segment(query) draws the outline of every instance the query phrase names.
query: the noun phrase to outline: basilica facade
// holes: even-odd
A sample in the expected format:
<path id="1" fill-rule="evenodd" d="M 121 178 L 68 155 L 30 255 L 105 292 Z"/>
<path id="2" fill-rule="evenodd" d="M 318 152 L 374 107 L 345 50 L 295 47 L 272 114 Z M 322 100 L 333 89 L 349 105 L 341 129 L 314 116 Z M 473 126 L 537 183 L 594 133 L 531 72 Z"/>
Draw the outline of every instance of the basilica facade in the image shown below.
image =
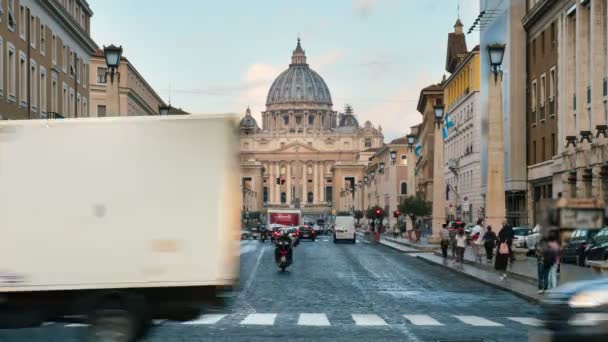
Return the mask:
<path id="1" fill-rule="evenodd" d="M 258 211 L 267 208 L 299 208 L 306 216 L 319 216 L 330 213 L 341 206 L 339 202 L 343 190 L 349 189 L 362 179 L 370 157 L 384 145 L 381 127 L 376 128 L 367 120 L 361 127 L 351 107 L 347 106 L 342 114 L 333 109 L 332 97 L 327 85 L 321 76 L 309 67 L 306 55 L 298 39 L 289 67 L 276 78 L 269 89 L 266 101 L 266 110 L 261 113 L 261 127 L 248 108 L 239 125 L 243 199 L 247 206 L 243 210 Z"/>

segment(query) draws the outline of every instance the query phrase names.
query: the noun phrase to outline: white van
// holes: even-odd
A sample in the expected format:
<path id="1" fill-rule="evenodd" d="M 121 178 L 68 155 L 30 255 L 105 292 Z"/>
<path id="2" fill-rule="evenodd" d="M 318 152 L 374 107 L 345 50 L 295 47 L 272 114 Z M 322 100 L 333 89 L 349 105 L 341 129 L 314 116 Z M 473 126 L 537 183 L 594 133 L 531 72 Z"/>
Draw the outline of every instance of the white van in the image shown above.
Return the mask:
<path id="1" fill-rule="evenodd" d="M 355 243 L 356 239 L 355 228 L 355 220 L 353 216 L 336 216 L 334 224 L 334 237 L 333 242 L 335 243 L 339 240 L 347 240 L 351 242 L 351 243 Z"/>

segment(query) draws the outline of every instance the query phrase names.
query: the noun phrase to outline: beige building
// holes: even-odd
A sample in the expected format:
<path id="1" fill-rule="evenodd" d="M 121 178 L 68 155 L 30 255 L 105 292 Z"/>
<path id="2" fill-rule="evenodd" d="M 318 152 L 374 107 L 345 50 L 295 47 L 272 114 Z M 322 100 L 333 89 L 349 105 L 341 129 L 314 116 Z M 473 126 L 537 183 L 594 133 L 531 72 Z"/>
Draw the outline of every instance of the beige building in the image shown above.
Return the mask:
<path id="1" fill-rule="evenodd" d="M 119 113 L 109 113 L 107 88 L 110 81 L 109 76 L 106 76 L 107 68 L 103 50 L 97 50 L 91 58 L 89 69 L 90 79 L 90 96 L 91 116 L 121 116 L 144 115 L 158 115 L 160 106 L 166 106 L 166 104 L 127 58 L 122 56 L 119 68 L 120 75 L 119 82 Z M 116 77 L 114 82 L 119 81 Z"/>
<path id="2" fill-rule="evenodd" d="M 90 61 L 90 55 L 98 48 L 90 35 L 90 19 L 93 14 L 86 0 L 49 0 L 45 1 L 25 0 L 2 0 L 0 4 L 0 119 L 30 119 L 52 117 L 52 118 L 89 116 L 89 94 L 87 66 Z"/>
<path id="3" fill-rule="evenodd" d="M 301 208 L 305 216 L 321 216 L 341 208 L 340 192 L 353 186 L 360 180 L 369 161 L 358 160 L 359 152 L 383 146 L 383 136 L 380 127 L 376 128 L 368 121 L 361 127 L 350 106 L 342 113 L 335 112 L 330 92 L 324 80 L 308 66 L 306 54 L 298 41 L 288 68 L 276 78 L 269 90 L 266 102 L 266 110 L 261 114 L 262 124 L 260 128 L 248 108 L 240 123 L 240 145 L 242 186 L 258 193 L 256 211 L 265 208 Z"/>

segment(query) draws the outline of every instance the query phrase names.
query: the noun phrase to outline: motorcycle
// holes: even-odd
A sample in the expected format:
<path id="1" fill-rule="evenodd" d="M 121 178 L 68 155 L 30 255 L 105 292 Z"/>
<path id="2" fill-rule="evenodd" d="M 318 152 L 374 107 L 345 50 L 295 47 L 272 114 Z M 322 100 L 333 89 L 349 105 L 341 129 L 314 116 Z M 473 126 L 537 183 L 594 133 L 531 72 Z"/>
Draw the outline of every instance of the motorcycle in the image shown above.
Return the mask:
<path id="1" fill-rule="evenodd" d="M 292 243 L 290 237 L 280 237 L 276 239 L 275 256 L 275 262 L 279 268 L 283 271 L 292 263 Z"/>
<path id="2" fill-rule="evenodd" d="M 260 241 L 261 243 L 265 243 L 265 242 L 267 238 L 268 233 L 266 229 L 262 229 L 260 233 Z"/>

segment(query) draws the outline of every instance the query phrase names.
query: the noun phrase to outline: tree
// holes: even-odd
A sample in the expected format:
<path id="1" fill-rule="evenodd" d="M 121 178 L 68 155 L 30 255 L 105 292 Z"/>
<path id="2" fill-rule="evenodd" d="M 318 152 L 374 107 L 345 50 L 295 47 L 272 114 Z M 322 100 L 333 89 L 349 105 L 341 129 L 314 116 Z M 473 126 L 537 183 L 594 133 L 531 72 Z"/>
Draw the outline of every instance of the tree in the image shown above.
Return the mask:
<path id="1" fill-rule="evenodd" d="M 417 217 L 423 217 L 431 215 L 432 211 L 431 204 L 430 202 L 424 200 L 419 194 L 415 196 L 410 196 L 404 199 L 402 203 L 398 206 L 398 210 L 405 215 L 409 216 L 412 221 L 412 224 L 415 224 Z"/>
<path id="2" fill-rule="evenodd" d="M 354 213 L 354 217 L 357 221 L 357 225 L 358 224 L 360 223 L 360 219 L 363 218 L 363 212 L 360 210 L 355 210 Z"/>

